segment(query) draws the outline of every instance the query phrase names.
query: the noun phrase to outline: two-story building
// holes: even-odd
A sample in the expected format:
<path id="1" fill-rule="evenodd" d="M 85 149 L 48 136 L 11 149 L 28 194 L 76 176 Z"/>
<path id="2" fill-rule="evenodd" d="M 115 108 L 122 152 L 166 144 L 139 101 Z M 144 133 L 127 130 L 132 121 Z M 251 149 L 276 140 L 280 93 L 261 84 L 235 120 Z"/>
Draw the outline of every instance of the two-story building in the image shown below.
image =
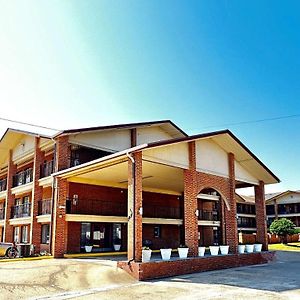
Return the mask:
<path id="1" fill-rule="evenodd" d="M 267 248 L 266 228 L 264 202 L 264 185 L 279 182 L 278 178 L 244 145 L 229 130 L 189 136 L 170 121 L 151 122 L 87 128 L 62 131 L 51 137 L 12 129 L 8 129 L 0 141 L 0 209 L 2 241 L 34 244 L 37 252 L 44 250 L 50 252 L 56 257 L 61 257 L 66 253 L 76 253 L 84 251 L 86 245 L 91 244 L 95 252 L 110 251 L 114 249 L 114 243 L 121 243 L 121 250 L 127 251 L 128 259 L 141 260 L 142 245 L 148 245 L 153 249 L 164 247 L 176 248 L 181 243 L 188 244 L 191 256 L 198 254 L 198 245 L 228 244 L 232 253 L 237 251 L 238 236 L 236 188 L 254 186 L 255 194 L 253 206 L 255 206 L 257 239 Z M 253 211 L 243 212 L 241 207 L 241 213 L 251 216 Z"/>

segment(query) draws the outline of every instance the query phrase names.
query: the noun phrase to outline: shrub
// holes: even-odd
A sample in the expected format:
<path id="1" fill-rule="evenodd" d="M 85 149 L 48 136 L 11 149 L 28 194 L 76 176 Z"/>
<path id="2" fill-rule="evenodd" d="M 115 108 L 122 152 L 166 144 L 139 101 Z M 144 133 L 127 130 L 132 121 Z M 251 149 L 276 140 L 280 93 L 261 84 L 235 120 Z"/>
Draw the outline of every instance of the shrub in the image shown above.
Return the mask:
<path id="1" fill-rule="evenodd" d="M 270 226 L 270 232 L 277 235 L 281 238 L 281 242 L 286 243 L 287 243 L 287 236 L 295 233 L 295 224 L 291 221 L 285 218 L 280 218 L 282 219 L 274 220 Z"/>

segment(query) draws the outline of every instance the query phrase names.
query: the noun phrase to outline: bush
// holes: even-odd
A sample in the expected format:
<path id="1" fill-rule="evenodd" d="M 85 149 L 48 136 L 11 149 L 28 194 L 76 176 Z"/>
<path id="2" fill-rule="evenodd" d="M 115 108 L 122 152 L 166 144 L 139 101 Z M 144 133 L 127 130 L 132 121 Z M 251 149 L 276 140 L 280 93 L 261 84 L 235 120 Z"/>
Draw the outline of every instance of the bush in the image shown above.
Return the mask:
<path id="1" fill-rule="evenodd" d="M 294 223 L 291 221 L 285 218 L 280 218 L 282 219 L 274 220 L 270 226 L 270 232 L 279 236 L 280 238 L 281 236 L 281 241 L 285 243 L 287 242 L 287 236 L 290 235 L 295 234 L 296 232 L 295 227 L 296 227 Z"/>

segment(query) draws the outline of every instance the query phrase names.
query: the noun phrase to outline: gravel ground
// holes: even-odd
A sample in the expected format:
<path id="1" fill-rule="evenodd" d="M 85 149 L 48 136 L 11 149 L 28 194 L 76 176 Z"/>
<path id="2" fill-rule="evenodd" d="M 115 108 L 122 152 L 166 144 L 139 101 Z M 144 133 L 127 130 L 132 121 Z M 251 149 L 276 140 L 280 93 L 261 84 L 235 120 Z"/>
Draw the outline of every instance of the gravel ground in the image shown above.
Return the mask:
<path id="1" fill-rule="evenodd" d="M 277 252 L 278 261 L 270 264 L 246 267 L 178 276 L 161 280 L 156 280 L 145 282 L 138 282 L 121 270 L 116 268 L 116 262 L 102 259 L 64 259 L 58 260 L 54 259 L 37 261 L 2 263 L 0 267 L 0 291 L 1 299 L 101 299 L 153 299 L 157 300 L 162 299 L 218 299 L 270 299 L 274 300 L 289 299 L 300 299 L 300 252 Z"/>

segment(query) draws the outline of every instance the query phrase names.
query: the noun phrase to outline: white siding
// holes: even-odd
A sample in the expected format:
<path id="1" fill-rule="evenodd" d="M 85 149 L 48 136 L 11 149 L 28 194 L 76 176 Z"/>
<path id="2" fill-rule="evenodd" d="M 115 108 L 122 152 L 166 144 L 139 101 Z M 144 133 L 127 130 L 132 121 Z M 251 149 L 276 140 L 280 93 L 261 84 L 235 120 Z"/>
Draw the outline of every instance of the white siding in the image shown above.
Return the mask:
<path id="1" fill-rule="evenodd" d="M 277 201 L 278 204 L 283 204 L 296 203 L 300 203 L 300 195 L 295 193 L 288 193 L 290 194 L 284 195 L 284 196 L 279 198 Z"/>
<path id="2" fill-rule="evenodd" d="M 35 139 L 33 136 L 29 135 L 24 136 L 24 137 L 19 140 L 21 141 L 17 144 L 13 150 L 13 152 L 12 156 L 13 160 L 16 160 L 23 156 L 24 156 L 30 153 L 30 152 L 34 152 L 35 143 Z"/>
<path id="3" fill-rule="evenodd" d="M 168 165 L 173 166 L 179 167 L 187 169 L 189 167 L 188 150 L 188 144 L 186 143 L 182 143 L 178 144 L 161 147 L 145 150 L 143 152 L 143 158 L 151 161 L 163 163 Z"/>
<path id="4" fill-rule="evenodd" d="M 89 147 L 112 151 L 120 151 L 131 147 L 131 143 L 130 130 L 110 130 L 112 131 L 98 132 L 81 133 L 79 134 L 71 135 L 69 139 L 70 143 L 78 144 Z"/>
<path id="5" fill-rule="evenodd" d="M 225 151 L 214 142 L 210 139 L 200 140 L 196 141 L 196 166 L 197 170 L 208 173 L 225 177 L 229 177 L 228 170 L 228 156 L 226 151 Z"/>
<path id="6" fill-rule="evenodd" d="M 171 139 L 173 137 L 159 127 L 157 125 L 156 127 L 152 127 L 138 128 L 137 131 L 137 145 L 147 143 L 164 140 Z"/>

